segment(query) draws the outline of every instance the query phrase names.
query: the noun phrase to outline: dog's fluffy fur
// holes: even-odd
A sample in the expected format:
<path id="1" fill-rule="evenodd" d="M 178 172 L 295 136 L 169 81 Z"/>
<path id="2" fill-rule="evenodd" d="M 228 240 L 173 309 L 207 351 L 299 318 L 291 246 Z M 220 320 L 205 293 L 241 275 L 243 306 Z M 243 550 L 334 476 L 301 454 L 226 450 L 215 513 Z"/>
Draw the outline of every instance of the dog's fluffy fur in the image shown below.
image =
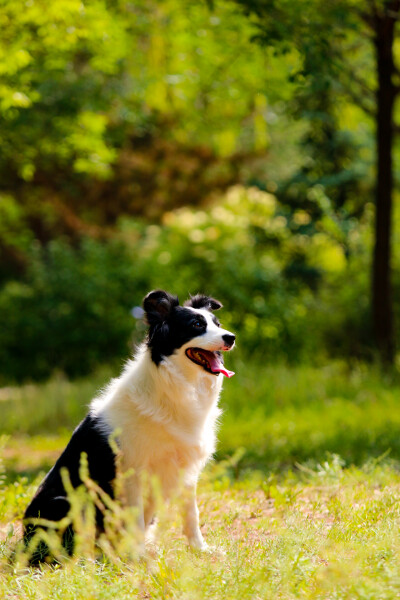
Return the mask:
<path id="1" fill-rule="evenodd" d="M 61 468 L 67 467 L 73 488 L 80 486 L 79 463 L 81 453 L 85 451 L 88 457 L 89 474 L 110 496 L 114 496 L 113 481 L 116 474 L 116 458 L 109 441 L 110 435 L 116 431 L 121 460 L 122 471 L 131 473 L 125 479 L 125 501 L 138 512 L 138 526 L 144 535 L 153 518 L 154 500 L 151 494 L 142 494 L 143 473 L 158 479 L 163 497 L 168 498 L 181 481 L 187 490 L 184 506 L 184 531 L 191 546 L 202 550 L 206 547 L 199 526 L 196 498 L 196 485 L 200 472 L 214 451 L 216 423 L 219 415 L 218 400 L 224 375 L 229 377 L 234 374 L 224 368 L 220 351 L 233 348 L 235 336 L 222 328 L 212 312 L 222 306 L 217 300 L 202 295 L 194 296 L 181 307 L 177 298 L 160 289 L 148 294 L 144 300 L 144 309 L 149 327 L 148 336 L 133 360 L 128 362 L 121 376 L 113 380 L 100 396 L 92 401 L 88 415 L 77 428 L 64 452 L 42 483 L 25 514 L 25 542 L 29 542 L 38 528 L 37 518 L 56 521 L 67 515 L 70 507 L 61 476 Z M 63 534 L 63 544 L 70 553 L 73 548 L 73 531 L 70 525 Z M 96 524 L 101 531 L 103 515 L 98 511 Z M 36 558 L 41 559 L 47 552 L 42 545 Z"/>

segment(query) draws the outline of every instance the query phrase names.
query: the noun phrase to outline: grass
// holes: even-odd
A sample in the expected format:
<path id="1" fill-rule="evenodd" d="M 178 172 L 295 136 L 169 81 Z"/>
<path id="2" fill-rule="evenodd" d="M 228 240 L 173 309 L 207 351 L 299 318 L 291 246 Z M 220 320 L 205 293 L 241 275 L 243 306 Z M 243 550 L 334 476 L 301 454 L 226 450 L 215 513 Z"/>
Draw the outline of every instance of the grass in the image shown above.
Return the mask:
<path id="1" fill-rule="evenodd" d="M 9 569 L 6 558 L 20 531 L 19 519 L 41 478 L 67 440 L 70 431 L 82 415 L 91 397 L 110 375 L 104 371 L 93 379 L 71 383 L 59 377 L 44 385 L 1 391 L 2 427 L 7 436 L 2 453 L 5 469 L 2 479 L 0 501 L 0 598 L 97 598 L 250 599 L 390 599 L 400 597 L 400 417 L 398 407 L 400 384 L 395 376 L 385 378 L 361 364 L 350 369 L 340 362 L 321 368 L 253 365 L 244 369 L 237 358 L 235 379 L 226 382 L 222 401 L 225 411 L 222 421 L 218 458 L 204 473 L 199 489 L 202 530 L 209 543 L 226 551 L 200 554 L 188 550 L 181 534 L 180 516 L 174 504 L 161 518 L 159 551 L 146 561 L 130 562 L 115 554 L 99 561 L 83 556 L 70 561 L 61 568 Z"/>
<path id="2" fill-rule="evenodd" d="M 307 366 L 291 367 L 284 365 L 264 365 L 258 361 L 244 363 L 237 355 L 233 364 L 230 356 L 230 364 L 237 373 L 234 379 L 225 382 L 221 403 L 224 410 L 219 438 L 217 458 L 222 459 L 236 452 L 241 447 L 245 450 L 236 468 L 236 474 L 245 468 L 278 469 L 309 460 L 323 461 L 326 452 L 341 454 L 349 464 L 360 464 L 372 456 L 377 457 L 389 450 L 391 457 L 400 460 L 400 413 L 398 406 L 400 395 L 400 378 L 396 374 L 384 376 L 375 368 L 361 364 L 350 367 L 344 362 L 331 363 L 322 367 Z M 38 436 L 37 446 L 43 445 L 43 435 L 53 434 L 67 437 L 84 415 L 91 398 L 115 374 L 106 368 L 91 378 L 71 382 L 60 376 L 40 386 L 30 385 L 17 388 L 0 389 L 1 433 L 6 433 L 19 440 L 28 435 L 31 440 Z"/>
<path id="3" fill-rule="evenodd" d="M 313 469 L 305 468 L 294 474 L 289 472 L 279 481 L 274 478 L 263 480 L 259 474 L 232 483 L 223 473 L 220 464 L 209 470 L 199 489 L 202 530 L 209 543 L 224 550 L 225 554 L 220 553 L 200 554 L 188 551 L 180 533 L 179 517 L 173 507 L 161 524 L 161 539 L 159 553 L 149 560 L 133 563 L 117 560 L 92 560 L 81 558 L 70 561 L 62 568 L 54 568 L 11 570 L 3 563 L 0 579 L 0 595 L 5 598 L 83 598 L 144 598 L 231 599 L 321 598 L 382 599 L 397 598 L 400 592 L 400 474 L 393 465 L 370 462 L 362 468 L 343 468 L 337 456 Z M 22 494 L 25 500 L 32 490 L 26 483 L 6 490 L 6 494 Z M 9 528 L 9 538 L 4 540 L 0 551 L 4 557 L 13 538 Z M 10 503 L 8 515 L 11 519 L 15 508 Z"/>

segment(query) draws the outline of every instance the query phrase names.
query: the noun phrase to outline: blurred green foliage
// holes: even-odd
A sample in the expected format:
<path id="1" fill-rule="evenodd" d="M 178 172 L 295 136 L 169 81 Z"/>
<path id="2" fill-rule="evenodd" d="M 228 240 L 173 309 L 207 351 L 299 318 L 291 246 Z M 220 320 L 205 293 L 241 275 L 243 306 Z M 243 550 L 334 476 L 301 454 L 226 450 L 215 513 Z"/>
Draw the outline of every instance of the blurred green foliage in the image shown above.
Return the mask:
<path id="1" fill-rule="evenodd" d="M 263 361 L 283 358 L 294 362 L 329 355 L 374 357 L 368 321 L 372 209 L 371 202 L 372 123 L 346 95 L 345 81 L 336 89 L 322 55 L 351 44 L 353 38 L 296 38 L 291 45 L 278 38 L 274 48 L 251 43 L 260 33 L 260 23 L 247 17 L 235 2 L 207 2 L 70 0 L 4 0 L 1 5 L 0 74 L 0 312 L 0 381 L 45 378 L 58 369 L 73 377 L 91 371 L 96 365 L 126 356 L 145 333 L 143 323 L 134 321 L 130 312 L 151 288 L 165 287 L 182 298 L 199 291 L 215 295 L 225 303 L 224 322 L 237 332 L 242 353 L 255 354 Z M 353 55 L 363 74 L 368 73 L 372 56 L 361 49 Z M 268 22 L 273 31 L 294 22 L 290 4 L 286 3 L 288 21 Z M 296 5 L 318 29 L 311 17 L 313 8 L 301 2 Z M 315 62 L 304 63 L 303 44 L 310 44 L 310 55 Z M 334 8 L 326 6 L 323 18 Z"/>
<path id="2" fill-rule="evenodd" d="M 2 82 L 0 89 L 0 113 L 2 117 L 0 169 L 5 183 L 21 178 L 27 182 L 57 169 L 98 177 L 112 177 L 111 166 L 117 158 L 117 153 L 133 137 L 153 136 L 167 122 L 169 137 L 179 143 L 211 144 L 216 153 L 226 156 L 238 148 L 265 149 L 268 141 L 267 124 L 262 114 L 268 100 L 261 94 L 260 73 L 266 68 L 270 75 L 269 98 L 282 100 L 281 87 L 290 88 L 284 81 L 281 65 L 271 58 L 267 66 L 265 54 L 248 43 L 253 29 L 230 3 L 222 2 L 214 14 L 205 3 L 189 2 L 178 7 L 170 0 L 131 3 L 124 0 L 108 3 L 101 0 L 63 0 L 55 2 L 4 0 L 1 9 L 2 37 L 0 43 L 0 58 Z M 296 57 L 288 57 L 284 62 L 296 64 Z M 224 119 L 220 118 L 223 103 Z M 243 119 L 249 120 L 243 129 Z"/>
<path id="3" fill-rule="evenodd" d="M 127 50 L 127 24 L 123 19 L 117 3 L 108 5 L 100 0 L 83 3 L 76 0 L 62 0 L 50 3 L 41 1 L 24 2 L 18 0 L 1 2 L 1 25 L 0 58 L 2 82 L 0 89 L 0 109 L 3 122 L 1 133 L 1 171 L 3 176 L 11 169 L 24 180 L 32 180 L 36 169 L 59 165 L 74 160 L 75 170 L 101 173 L 107 170 L 115 152 L 105 144 L 104 132 L 108 119 L 101 113 L 107 108 L 116 92 L 116 78 Z"/>
<path id="4" fill-rule="evenodd" d="M 239 349 L 248 356 L 253 355 L 263 362 L 281 358 L 296 362 L 328 354 L 369 356 L 370 336 L 365 327 L 368 312 L 367 269 L 366 261 L 369 254 L 369 228 L 367 217 L 363 225 L 355 221 L 348 238 L 351 258 L 347 258 L 334 218 L 328 211 L 318 224 L 317 231 L 310 235 L 311 218 L 304 210 L 292 212 L 279 203 L 274 196 L 258 189 L 235 186 L 219 202 L 204 210 L 184 208 L 166 213 L 160 225 L 124 218 L 118 224 L 118 235 L 106 243 L 86 238 L 75 248 L 63 239 L 54 241 L 44 247 L 33 241 L 28 272 L 22 281 L 9 281 L 0 292 L 0 307 L 4 324 L 0 332 L 0 372 L 3 379 L 19 380 L 48 377 L 54 369 L 61 369 L 71 376 L 87 373 L 100 363 L 128 356 L 133 343 L 142 340 L 145 328 L 141 320 L 135 323 L 130 311 L 151 288 L 164 287 L 184 299 L 190 294 L 204 291 L 224 301 L 225 309 L 222 318 L 225 325 L 237 332 Z"/>
<path id="5" fill-rule="evenodd" d="M 231 2 L 222 2 L 212 11 L 206 3 L 190 2 L 177 6 L 172 0 L 157 2 L 84 0 L 41 1 L 4 0 L 1 7 L 0 74 L 0 174 L 2 183 L 0 201 L 0 282 L 26 272 L 32 238 L 45 244 L 64 235 L 76 243 L 85 235 L 103 239 L 121 215 L 140 215 L 159 220 L 165 210 L 188 204 L 200 204 L 233 184 L 265 171 L 263 158 L 275 139 L 288 130 L 288 121 L 277 117 L 284 99 L 293 94 L 294 86 L 287 82 L 282 68 L 293 70 L 299 61 L 294 53 L 279 59 L 249 43 L 254 28 Z M 277 156 L 269 170 L 276 175 L 289 169 Z M 299 135 L 291 124 L 291 139 Z M 266 89 L 264 75 L 269 75 Z"/>
<path id="6" fill-rule="evenodd" d="M 3 324 L 0 335 L 0 370 L 3 377 L 16 380 L 41 379 L 49 376 L 53 370 L 60 369 L 71 375 L 86 373 L 97 364 L 127 354 L 126 344 L 131 332 L 129 311 L 135 290 L 132 263 L 123 246 L 119 243 L 101 244 L 86 238 L 77 250 L 61 240 L 53 241 L 45 249 L 33 244 L 31 261 L 24 281 L 9 281 L 0 292 L 0 309 L 3 313 Z"/>

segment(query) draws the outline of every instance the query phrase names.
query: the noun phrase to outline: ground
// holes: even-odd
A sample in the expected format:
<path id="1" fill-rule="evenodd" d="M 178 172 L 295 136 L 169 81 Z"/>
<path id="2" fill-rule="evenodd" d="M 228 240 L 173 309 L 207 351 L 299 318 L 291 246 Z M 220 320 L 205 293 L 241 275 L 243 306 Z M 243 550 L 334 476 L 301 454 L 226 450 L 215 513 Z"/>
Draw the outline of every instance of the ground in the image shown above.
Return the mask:
<path id="1" fill-rule="evenodd" d="M 8 556 L 21 532 L 20 518 L 42 477 L 61 451 L 93 394 L 110 375 L 98 374 L 94 379 L 71 383 L 59 377 L 43 385 L 8 389 L 0 394 L 3 435 L 0 504 L 0 597 L 10 599 L 115 599 L 142 598 L 262 600 L 302 598 L 310 600 L 385 600 L 400 597 L 400 414 L 398 408 L 400 385 L 397 376 L 384 377 L 364 366 L 349 368 L 341 363 L 321 367 L 263 367 L 263 380 L 259 378 L 260 369 L 238 371 L 235 387 L 227 385 L 223 395 L 223 414 L 216 460 L 205 469 L 199 487 L 199 503 L 202 532 L 213 550 L 203 554 L 189 550 L 181 533 L 178 500 L 160 512 L 159 541 L 146 558 L 136 560 L 126 554 L 132 539 L 119 524 L 114 539 L 102 542 L 103 556 L 95 549 L 82 529 L 80 554 L 60 567 L 29 568 L 9 563 Z"/>
<path id="2" fill-rule="evenodd" d="M 251 471 L 234 481 L 226 464 L 213 464 L 206 470 L 199 489 L 199 504 L 203 534 L 213 548 L 210 553 L 201 554 L 188 550 L 180 530 L 179 516 L 173 505 L 161 515 L 158 550 L 145 560 L 125 561 L 114 555 L 93 560 L 86 558 L 74 559 L 61 568 L 45 567 L 41 570 L 10 567 L 6 560 L 7 553 L 20 533 L 20 514 L 43 473 L 38 473 L 30 483 L 27 475 L 20 477 L 18 473 L 34 472 L 43 464 L 50 464 L 56 456 L 56 437 L 42 438 L 43 449 L 25 439 L 11 442 L 4 448 L 5 466 L 11 465 L 12 481 L 6 480 L 2 497 L 1 518 L 2 566 L 0 574 L 1 596 L 5 598 L 189 598 L 231 599 L 300 598 L 397 598 L 400 594 L 400 472 L 386 458 L 365 464 L 360 468 L 343 468 L 341 460 L 336 456 L 312 469 L 301 466 L 280 476 L 271 475 L 265 479 L 262 472 Z M 61 448 L 64 440 L 61 436 L 58 440 Z"/>

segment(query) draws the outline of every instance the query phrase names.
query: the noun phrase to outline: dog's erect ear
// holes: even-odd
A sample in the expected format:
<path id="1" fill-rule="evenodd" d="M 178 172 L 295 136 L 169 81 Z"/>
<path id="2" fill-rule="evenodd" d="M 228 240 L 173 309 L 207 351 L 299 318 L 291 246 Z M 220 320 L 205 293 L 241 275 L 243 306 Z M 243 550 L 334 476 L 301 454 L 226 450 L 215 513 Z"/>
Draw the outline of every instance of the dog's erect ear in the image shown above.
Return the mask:
<path id="1" fill-rule="evenodd" d="M 145 296 L 143 303 L 144 310 L 146 314 L 149 325 L 165 321 L 174 307 L 179 305 L 179 301 L 177 297 L 172 295 L 165 291 L 161 290 L 154 290 Z"/>
<path id="2" fill-rule="evenodd" d="M 184 305 L 187 306 L 198 309 L 204 308 L 210 311 L 219 309 L 223 306 L 222 303 L 215 299 L 202 294 L 197 294 L 186 301 Z"/>

